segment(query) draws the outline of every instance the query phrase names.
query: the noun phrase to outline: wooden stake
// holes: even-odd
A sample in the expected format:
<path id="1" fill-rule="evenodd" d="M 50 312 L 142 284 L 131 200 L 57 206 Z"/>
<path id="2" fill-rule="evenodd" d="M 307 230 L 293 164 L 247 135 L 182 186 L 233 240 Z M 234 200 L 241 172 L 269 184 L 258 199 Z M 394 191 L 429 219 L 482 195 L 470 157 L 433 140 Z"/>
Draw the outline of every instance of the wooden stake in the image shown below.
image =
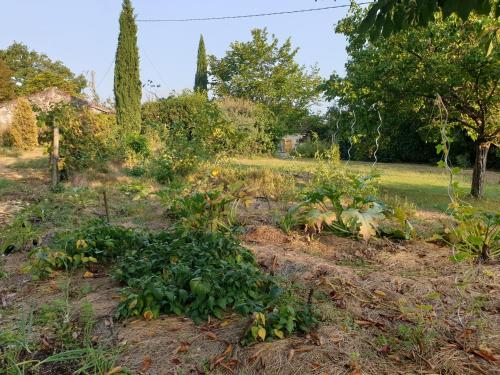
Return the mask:
<path id="1" fill-rule="evenodd" d="M 52 183 L 52 188 L 55 189 L 59 181 L 59 173 L 58 169 L 59 155 L 59 129 L 54 122 L 53 130 L 52 151 L 51 179 Z"/>
<path id="2" fill-rule="evenodd" d="M 106 189 L 105 191 L 104 189 L 103 194 L 104 202 L 106 217 L 108 225 L 110 222 L 110 218 L 108 205 Z"/>

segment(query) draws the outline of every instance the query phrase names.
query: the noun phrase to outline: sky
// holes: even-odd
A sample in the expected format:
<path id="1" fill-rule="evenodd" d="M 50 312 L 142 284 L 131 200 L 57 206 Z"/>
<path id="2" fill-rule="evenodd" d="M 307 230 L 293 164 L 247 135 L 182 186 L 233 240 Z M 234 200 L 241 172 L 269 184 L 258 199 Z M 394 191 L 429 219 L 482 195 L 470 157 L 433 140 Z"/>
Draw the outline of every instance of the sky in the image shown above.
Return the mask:
<path id="1" fill-rule="evenodd" d="M 222 57 L 234 40 L 245 41 L 250 39 L 250 30 L 265 27 L 282 41 L 291 36 L 293 46 L 300 48 L 297 58 L 299 63 L 308 66 L 317 64 L 323 77 L 329 77 L 333 70 L 342 75 L 347 57 L 345 50 L 345 37 L 334 32 L 334 24 L 346 15 L 348 7 L 315 12 L 233 20 L 175 23 L 138 23 L 138 42 L 140 53 L 141 81 L 145 82 L 149 80 L 162 87 L 149 90 L 161 97 L 193 86 L 196 67 L 196 55 L 200 33 L 204 36 L 207 53 Z M 0 18 L 0 49 L 4 49 L 15 41 L 24 43 L 31 49 L 47 54 L 52 60 L 60 60 L 74 72 L 89 75 L 89 71 L 95 71 L 97 90 L 102 99 L 111 97 L 113 92 L 113 68 L 118 32 L 118 19 L 121 8 L 121 0 L 18 0 L 14 1 L 0 0 L 2 4 L 2 14 Z M 349 0 L 254 0 L 250 1 L 220 0 L 132 0 L 137 19 L 157 19 L 215 17 L 296 10 L 346 4 Z M 142 94 L 145 99 L 154 95 L 146 91 Z"/>

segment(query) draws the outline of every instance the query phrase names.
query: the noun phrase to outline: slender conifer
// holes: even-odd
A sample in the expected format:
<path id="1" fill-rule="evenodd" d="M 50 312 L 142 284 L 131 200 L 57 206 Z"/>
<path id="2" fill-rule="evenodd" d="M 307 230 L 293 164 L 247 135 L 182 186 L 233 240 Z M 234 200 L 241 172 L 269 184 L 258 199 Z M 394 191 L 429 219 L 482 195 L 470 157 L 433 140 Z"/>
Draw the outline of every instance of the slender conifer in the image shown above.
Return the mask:
<path id="1" fill-rule="evenodd" d="M 123 130 L 123 135 L 130 135 L 139 133 L 141 128 L 141 84 L 139 72 L 139 53 L 137 43 L 137 28 L 135 20 L 134 11 L 130 0 L 123 0 L 122 9 L 119 20 L 120 30 L 117 47 L 115 61 L 114 89 L 116 110 L 117 123 Z"/>
<path id="2" fill-rule="evenodd" d="M 197 61 L 197 69 L 195 77 L 194 91 L 207 92 L 208 88 L 208 67 L 205 46 L 204 42 L 203 35 L 200 35 L 198 50 Z"/>

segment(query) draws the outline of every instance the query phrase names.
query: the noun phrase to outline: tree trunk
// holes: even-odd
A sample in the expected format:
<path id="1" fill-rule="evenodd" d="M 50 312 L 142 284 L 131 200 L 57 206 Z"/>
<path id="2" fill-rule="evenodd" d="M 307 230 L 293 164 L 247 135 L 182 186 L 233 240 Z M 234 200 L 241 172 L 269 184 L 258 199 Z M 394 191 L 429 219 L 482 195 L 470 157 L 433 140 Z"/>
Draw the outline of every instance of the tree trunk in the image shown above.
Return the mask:
<path id="1" fill-rule="evenodd" d="M 473 171 L 471 191 L 471 195 L 476 198 L 482 198 L 484 195 L 484 186 L 486 173 L 486 169 L 487 157 L 490 146 L 490 142 L 478 142 L 478 140 L 475 144 L 475 159 Z"/>

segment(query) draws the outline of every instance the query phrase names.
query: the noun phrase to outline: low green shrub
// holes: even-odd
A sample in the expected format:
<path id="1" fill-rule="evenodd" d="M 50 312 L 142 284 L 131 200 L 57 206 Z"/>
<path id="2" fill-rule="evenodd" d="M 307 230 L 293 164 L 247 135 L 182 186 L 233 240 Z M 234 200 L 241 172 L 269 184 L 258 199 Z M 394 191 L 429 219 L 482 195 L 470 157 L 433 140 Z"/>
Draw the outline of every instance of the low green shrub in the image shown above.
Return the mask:
<path id="1" fill-rule="evenodd" d="M 234 237 L 225 235 L 218 231 L 210 232 L 178 225 L 167 231 L 152 233 L 110 225 L 104 222 L 94 221 L 79 230 L 58 235 L 54 242 L 52 251 L 61 262 L 50 262 L 46 247 L 35 254 L 34 269 L 52 271 L 63 268 L 82 266 L 89 262 L 104 262 L 115 261 L 113 273 L 115 279 L 123 283 L 122 300 L 117 310 L 117 316 L 121 318 L 136 316 L 152 319 L 162 313 L 186 315 L 198 323 L 212 316 L 222 318 L 225 310 L 229 309 L 243 314 L 260 313 L 266 316 L 269 323 L 265 328 L 268 333 L 263 339 L 280 338 L 292 332 L 309 330 L 316 322 L 312 309 L 291 301 L 291 292 L 281 288 L 275 278 L 261 272 L 252 253 L 240 245 Z M 250 331 L 246 340 L 257 340 Z"/>
<path id="2" fill-rule="evenodd" d="M 447 229 L 448 235 L 448 241 L 456 252 L 452 258 L 457 261 L 468 259 L 473 259 L 477 261 L 486 261 L 492 258 L 500 258 L 500 214 L 498 213 L 481 211 L 472 207 L 456 205 L 453 216 L 456 221 Z"/>
<path id="3" fill-rule="evenodd" d="M 236 213 L 238 208 L 241 204 L 246 205 L 252 200 L 251 192 L 245 188 L 242 182 L 230 184 L 220 183 L 213 188 L 207 191 L 196 191 L 191 193 L 186 196 L 174 197 L 169 207 L 170 214 L 179 220 L 173 225 L 213 232 L 218 231 L 231 231 L 237 222 L 237 217 Z"/>
<path id="4" fill-rule="evenodd" d="M 54 237 L 52 247 L 47 247 L 37 248 L 32 254 L 31 269 L 35 277 L 40 278 L 44 278 L 49 276 L 60 270 L 72 270 L 90 263 L 103 262 L 108 263 L 113 260 L 126 249 L 139 246 L 145 241 L 147 241 L 148 236 L 142 232 L 118 226 L 112 226 L 98 220 L 88 222 L 83 228 L 78 230 L 59 233 Z"/>
<path id="5" fill-rule="evenodd" d="M 145 175 L 147 171 L 146 172 L 146 168 L 142 165 L 138 165 L 128 168 L 124 168 L 124 173 L 129 176 L 134 177 L 141 177 Z"/>
<path id="6" fill-rule="evenodd" d="M 161 312 L 187 315 L 197 322 L 208 319 L 209 314 L 222 319 L 223 309 L 231 308 L 243 314 L 248 314 L 255 311 L 262 311 L 270 301 L 270 292 L 273 286 L 272 279 L 260 272 L 253 256 L 249 251 L 241 247 L 235 239 L 215 233 L 207 233 L 203 231 L 176 231 L 171 233 L 163 233 L 156 236 L 148 247 L 134 251 L 128 251 L 126 255 L 118 259 L 115 278 L 129 286 L 123 291 L 125 298 L 118 310 L 118 315 L 123 317 L 144 315 L 146 319 L 151 312 L 153 318 Z"/>
<path id="7" fill-rule="evenodd" d="M 42 140 L 51 147 L 52 137 L 52 124 L 57 123 L 61 134 L 60 145 L 60 166 L 67 174 L 88 169 L 103 169 L 109 161 L 122 160 L 124 156 L 123 148 L 120 142 L 120 130 L 117 125 L 115 116 L 111 115 L 94 113 L 87 109 L 80 110 L 70 105 L 57 105 L 51 112 L 39 114 L 39 120 L 45 131 L 42 135 Z"/>
<path id="8" fill-rule="evenodd" d="M 329 147 L 328 147 L 327 143 L 322 141 L 317 140 L 315 141 L 305 141 L 298 144 L 295 149 L 291 154 L 298 157 L 307 158 L 313 158 L 319 154 L 322 154 L 327 151 Z"/>

